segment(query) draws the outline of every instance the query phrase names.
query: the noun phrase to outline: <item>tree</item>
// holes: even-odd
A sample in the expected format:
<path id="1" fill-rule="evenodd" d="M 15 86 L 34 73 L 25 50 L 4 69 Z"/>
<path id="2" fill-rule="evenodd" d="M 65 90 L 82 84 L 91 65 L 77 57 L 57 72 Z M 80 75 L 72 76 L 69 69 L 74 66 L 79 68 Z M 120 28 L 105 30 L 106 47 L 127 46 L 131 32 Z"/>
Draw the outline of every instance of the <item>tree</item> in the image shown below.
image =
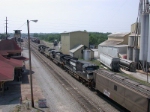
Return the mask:
<path id="1" fill-rule="evenodd" d="M 108 39 L 108 35 L 112 33 L 105 33 L 93 32 L 89 32 L 89 44 L 93 45 L 97 45 L 96 46 L 101 43 Z"/>

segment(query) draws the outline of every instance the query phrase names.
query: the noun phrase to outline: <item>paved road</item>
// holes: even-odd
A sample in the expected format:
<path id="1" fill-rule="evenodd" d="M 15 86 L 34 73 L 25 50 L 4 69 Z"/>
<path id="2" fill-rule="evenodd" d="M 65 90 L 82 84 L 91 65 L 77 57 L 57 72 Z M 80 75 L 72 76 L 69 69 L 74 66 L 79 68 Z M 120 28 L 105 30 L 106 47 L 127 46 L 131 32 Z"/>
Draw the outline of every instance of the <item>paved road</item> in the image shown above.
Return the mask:
<path id="1" fill-rule="evenodd" d="M 33 54 L 32 56 L 32 69 L 35 73 L 34 72 L 34 77 L 37 79 L 38 83 L 42 90 L 46 99 L 51 112 L 80 112 L 84 112 L 84 110 L 78 102 L 74 99 L 72 97 L 53 76 L 51 72 L 49 71 L 43 66 L 41 64 Z M 24 56 L 28 57 L 28 50 L 24 50 L 23 53 Z"/>

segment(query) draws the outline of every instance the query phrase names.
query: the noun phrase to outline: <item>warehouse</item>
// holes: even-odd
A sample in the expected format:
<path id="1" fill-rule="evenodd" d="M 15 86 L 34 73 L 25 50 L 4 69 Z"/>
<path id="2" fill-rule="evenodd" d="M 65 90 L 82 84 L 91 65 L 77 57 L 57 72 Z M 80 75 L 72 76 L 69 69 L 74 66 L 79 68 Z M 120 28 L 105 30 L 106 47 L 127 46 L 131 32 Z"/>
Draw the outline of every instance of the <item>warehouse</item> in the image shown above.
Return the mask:
<path id="1" fill-rule="evenodd" d="M 75 31 L 71 32 L 67 32 L 61 33 L 61 45 L 62 43 L 61 48 L 61 52 L 65 54 L 69 54 L 71 49 L 73 49 L 80 45 L 85 45 L 83 46 L 89 47 L 89 36 L 88 32 L 84 31 Z"/>
<path id="2" fill-rule="evenodd" d="M 110 48 L 117 45 L 121 45 L 123 46 L 118 46 L 118 49 L 123 49 L 127 47 L 126 45 L 128 45 L 128 36 L 131 34 L 129 33 L 114 33 L 116 34 L 112 34 L 108 35 L 108 40 L 107 40 L 102 43 L 98 45 L 98 55 L 99 57 L 100 53 L 105 53 L 110 55 L 112 54 L 109 54 L 108 47 Z M 128 52 L 126 51 L 127 52 L 122 52 L 124 53 Z M 116 53 L 115 56 L 116 58 Z M 124 48 L 121 48 L 122 47 Z"/>
<path id="3" fill-rule="evenodd" d="M 116 45 L 114 46 L 101 46 L 100 49 L 101 53 L 106 54 L 104 55 L 108 55 L 112 57 L 117 58 L 121 56 L 119 55 L 126 55 L 127 53 L 127 49 L 128 45 Z"/>

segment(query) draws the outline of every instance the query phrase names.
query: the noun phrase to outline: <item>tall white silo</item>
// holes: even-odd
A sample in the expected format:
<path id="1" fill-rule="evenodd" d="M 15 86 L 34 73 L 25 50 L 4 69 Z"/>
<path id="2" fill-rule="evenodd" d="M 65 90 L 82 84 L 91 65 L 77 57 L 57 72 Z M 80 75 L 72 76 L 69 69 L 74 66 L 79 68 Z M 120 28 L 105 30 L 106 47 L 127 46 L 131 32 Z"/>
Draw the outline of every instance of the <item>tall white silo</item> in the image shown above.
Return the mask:
<path id="1" fill-rule="evenodd" d="M 129 60 L 133 60 L 133 47 L 129 46 L 128 45 L 127 52 L 127 59 Z"/>
<path id="2" fill-rule="evenodd" d="M 129 45 L 127 49 L 127 59 L 129 60 L 133 60 L 133 50 L 135 37 L 134 35 L 130 35 L 128 39 L 128 45 Z"/>
<path id="3" fill-rule="evenodd" d="M 133 47 L 134 45 L 135 35 L 133 34 L 134 35 L 130 35 L 128 39 L 128 45 Z"/>
<path id="4" fill-rule="evenodd" d="M 149 32 L 148 34 L 149 30 L 149 15 L 147 14 L 141 14 L 141 31 L 140 46 L 140 53 L 139 60 L 143 62 L 146 61 L 147 61 L 147 57 L 148 47 L 148 40 Z"/>
<path id="5" fill-rule="evenodd" d="M 147 62 L 149 62 L 150 64 L 150 30 L 149 32 L 148 43 L 148 47 L 147 58 Z M 149 30 L 150 28 L 150 14 L 149 16 Z"/>
<path id="6" fill-rule="evenodd" d="M 133 62 L 138 62 L 139 60 L 139 49 L 137 48 L 133 48 Z"/>

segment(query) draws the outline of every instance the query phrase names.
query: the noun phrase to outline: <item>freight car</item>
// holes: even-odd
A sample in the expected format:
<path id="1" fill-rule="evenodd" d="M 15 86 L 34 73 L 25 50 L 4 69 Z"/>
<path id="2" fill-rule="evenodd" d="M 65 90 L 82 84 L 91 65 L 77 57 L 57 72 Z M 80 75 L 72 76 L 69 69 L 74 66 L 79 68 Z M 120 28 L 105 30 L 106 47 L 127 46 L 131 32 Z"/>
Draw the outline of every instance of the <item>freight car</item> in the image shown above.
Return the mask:
<path id="1" fill-rule="evenodd" d="M 134 72 L 136 71 L 136 63 L 132 61 L 125 59 L 120 59 L 120 64 L 119 62 L 120 67 L 124 69 L 129 71 Z"/>
<path id="2" fill-rule="evenodd" d="M 94 71 L 94 79 L 96 86 L 95 84 L 95 89 L 99 91 L 108 97 L 124 107 L 130 111 L 135 112 L 150 112 L 150 87 L 148 87 L 146 86 L 129 79 L 120 75 L 113 73 L 113 72 L 102 69 L 98 69 L 100 70 Z"/>
<path id="3" fill-rule="evenodd" d="M 114 58 L 108 55 L 103 54 L 102 52 L 100 55 L 100 62 L 104 64 L 106 66 L 113 71 L 119 71 L 119 60 L 121 59 L 117 58 Z"/>

